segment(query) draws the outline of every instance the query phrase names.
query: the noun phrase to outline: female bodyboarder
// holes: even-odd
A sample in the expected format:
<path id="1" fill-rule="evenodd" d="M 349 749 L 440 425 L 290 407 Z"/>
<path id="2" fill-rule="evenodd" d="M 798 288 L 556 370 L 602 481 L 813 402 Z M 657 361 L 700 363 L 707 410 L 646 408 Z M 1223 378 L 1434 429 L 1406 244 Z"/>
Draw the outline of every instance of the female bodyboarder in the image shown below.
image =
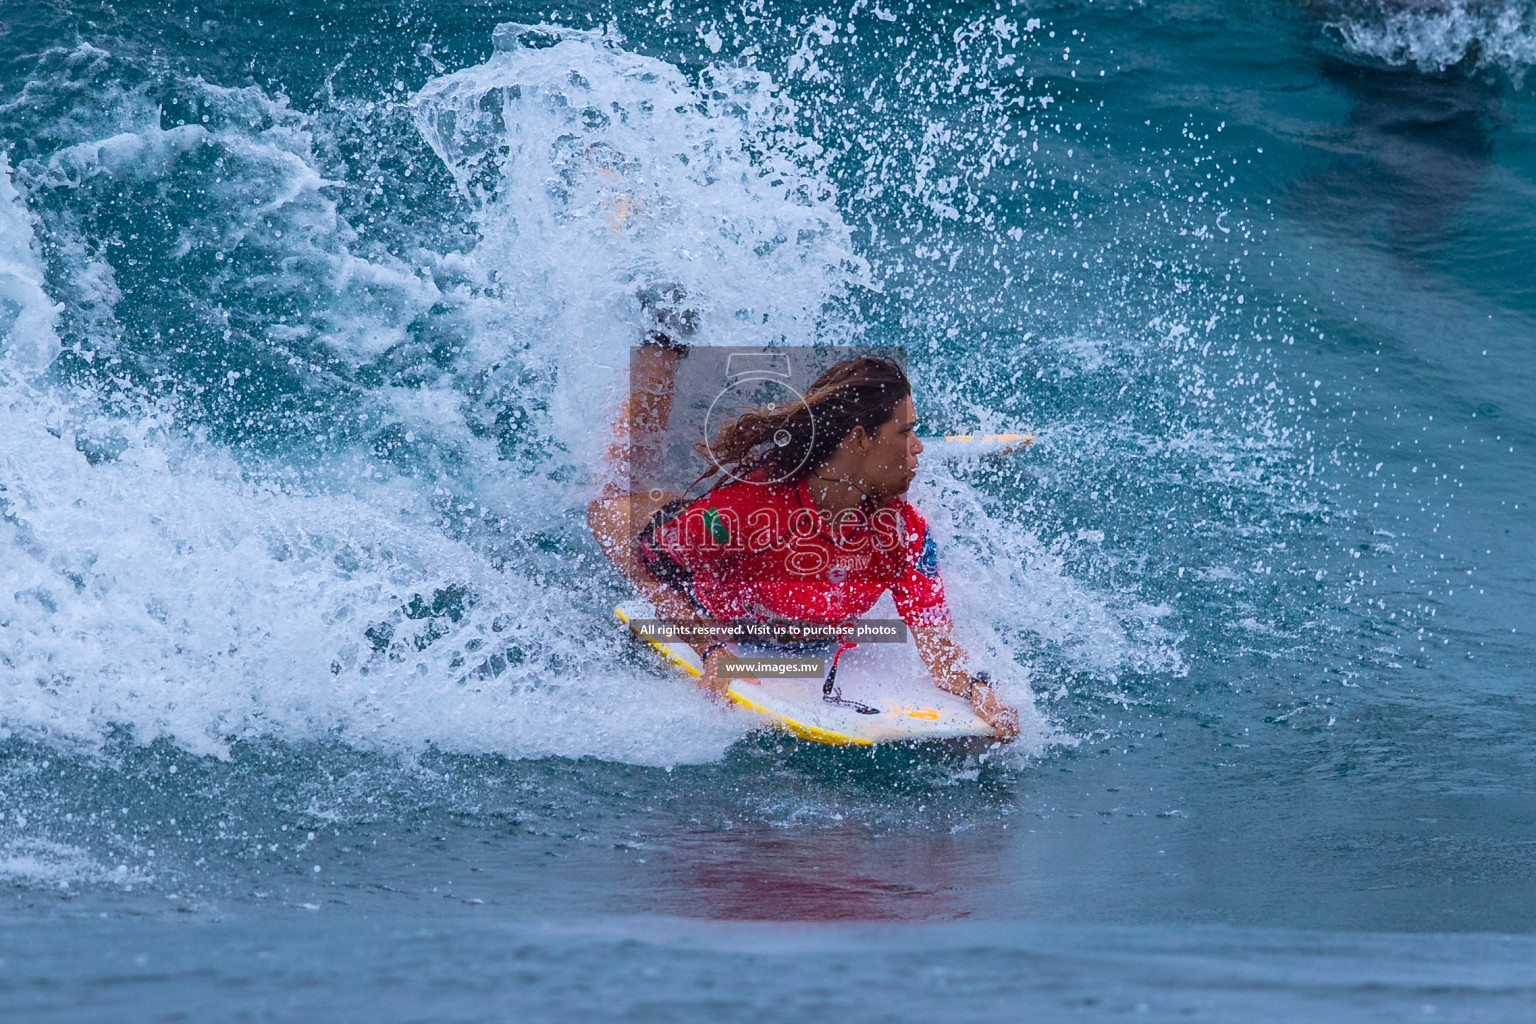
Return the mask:
<path id="1" fill-rule="evenodd" d="M 695 501 L 657 492 L 627 493 L 613 485 L 589 507 L 589 522 L 603 551 L 664 619 L 676 622 L 847 623 L 866 613 L 888 589 L 936 686 L 971 699 L 975 711 L 1005 740 L 1017 734 L 1017 712 L 1000 700 L 984 675 L 970 675 L 965 654 L 956 641 L 927 521 L 903 498 L 916 475 L 923 446 L 916 433 L 917 411 L 904 370 L 889 359 L 865 356 L 835 364 L 820 375 L 798 403 L 749 411 L 723 426 L 702 453 L 719 483 Z M 616 463 L 663 427 L 670 409 L 672 381 L 685 348 L 676 338 L 691 332 L 691 317 L 662 312 L 635 360 L 631 392 L 619 416 L 610 461 Z M 719 694 L 728 684 L 716 671 L 723 643 L 691 641 L 703 664 L 702 686 Z"/>

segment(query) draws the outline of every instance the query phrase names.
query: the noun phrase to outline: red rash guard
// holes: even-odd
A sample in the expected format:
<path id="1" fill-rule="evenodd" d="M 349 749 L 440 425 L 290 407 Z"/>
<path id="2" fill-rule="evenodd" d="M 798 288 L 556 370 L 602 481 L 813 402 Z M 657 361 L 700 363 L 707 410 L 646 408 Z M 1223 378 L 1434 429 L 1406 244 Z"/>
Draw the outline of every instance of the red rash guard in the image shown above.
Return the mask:
<path id="1" fill-rule="evenodd" d="M 944 589 L 926 520 L 901 498 L 871 513 L 851 509 L 830 523 L 816 509 L 806 479 L 793 483 L 736 482 L 718 487 L 669 518 L 661 513 L 639 537 L 636 556 L 656 579 L 685 591 L 701 609 L 719 622 L 785 620 L 813 623 L 842 623 L 865 614 L 889 588 L 901 617 L 911 625 L 938 626 L 950 620 Z"/>

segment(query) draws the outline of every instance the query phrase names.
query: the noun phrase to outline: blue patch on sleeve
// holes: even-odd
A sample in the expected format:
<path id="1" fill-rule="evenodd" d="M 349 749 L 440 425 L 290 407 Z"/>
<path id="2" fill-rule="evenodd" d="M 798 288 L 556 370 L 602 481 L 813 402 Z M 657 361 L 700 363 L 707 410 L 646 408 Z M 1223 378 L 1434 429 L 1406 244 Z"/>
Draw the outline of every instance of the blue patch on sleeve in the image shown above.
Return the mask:
<path id="1" fill-rule="evenodd" d="M 921 552 L 915 564 L 916 569 L 923 575 L 930 579 L 937 579 L 939 572 L 936 546 L 930 533 L 925 537 Z"/>

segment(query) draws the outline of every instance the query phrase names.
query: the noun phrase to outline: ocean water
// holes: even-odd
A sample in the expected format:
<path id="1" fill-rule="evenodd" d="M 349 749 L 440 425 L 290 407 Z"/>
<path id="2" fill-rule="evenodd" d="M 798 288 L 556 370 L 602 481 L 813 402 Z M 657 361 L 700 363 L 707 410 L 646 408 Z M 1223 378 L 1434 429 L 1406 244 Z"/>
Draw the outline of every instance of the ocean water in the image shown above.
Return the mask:
<path id="1" fill-rule="evenodd" d="M 11 3 L 0 9 L 0 1017 L 6 1020 L 1394 1020 L 1521 1021 L 1536 1018 L 1536 527 L 1536 101 L 1536 9 L 1528 0 L 770 4 L 280 3 Z M 962 639 L 1021 709 L 1021 740 L 982 760 L 917 751 L 841 752 L 762 733 L 661 670 L 614 629 L 609 610 L 624 594 L 583 522 L 640 317 L 637 288 L 679 281 L 700 304 L 700 344 L 905 344 L 926 433 L 1031 429 L 1034 447 L 991 460 L 929 448 L 914 498 L 933 523 Z"/>

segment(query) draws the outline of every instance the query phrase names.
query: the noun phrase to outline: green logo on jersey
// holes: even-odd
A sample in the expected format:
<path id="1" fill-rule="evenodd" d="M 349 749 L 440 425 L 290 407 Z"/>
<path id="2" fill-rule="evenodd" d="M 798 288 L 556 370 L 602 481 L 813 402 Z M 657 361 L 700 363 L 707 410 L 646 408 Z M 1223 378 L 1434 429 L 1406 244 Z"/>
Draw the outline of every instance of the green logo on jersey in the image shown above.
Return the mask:
<path id="1" fill-rule="evenodd" d="M 711 540 L 719 544 L 725 544 L 729 542 L 730 536 L 728 529 L 722 520 L 718 508 L 710 507 L 703 514 L 703 520 L 707 531 Z"/>

